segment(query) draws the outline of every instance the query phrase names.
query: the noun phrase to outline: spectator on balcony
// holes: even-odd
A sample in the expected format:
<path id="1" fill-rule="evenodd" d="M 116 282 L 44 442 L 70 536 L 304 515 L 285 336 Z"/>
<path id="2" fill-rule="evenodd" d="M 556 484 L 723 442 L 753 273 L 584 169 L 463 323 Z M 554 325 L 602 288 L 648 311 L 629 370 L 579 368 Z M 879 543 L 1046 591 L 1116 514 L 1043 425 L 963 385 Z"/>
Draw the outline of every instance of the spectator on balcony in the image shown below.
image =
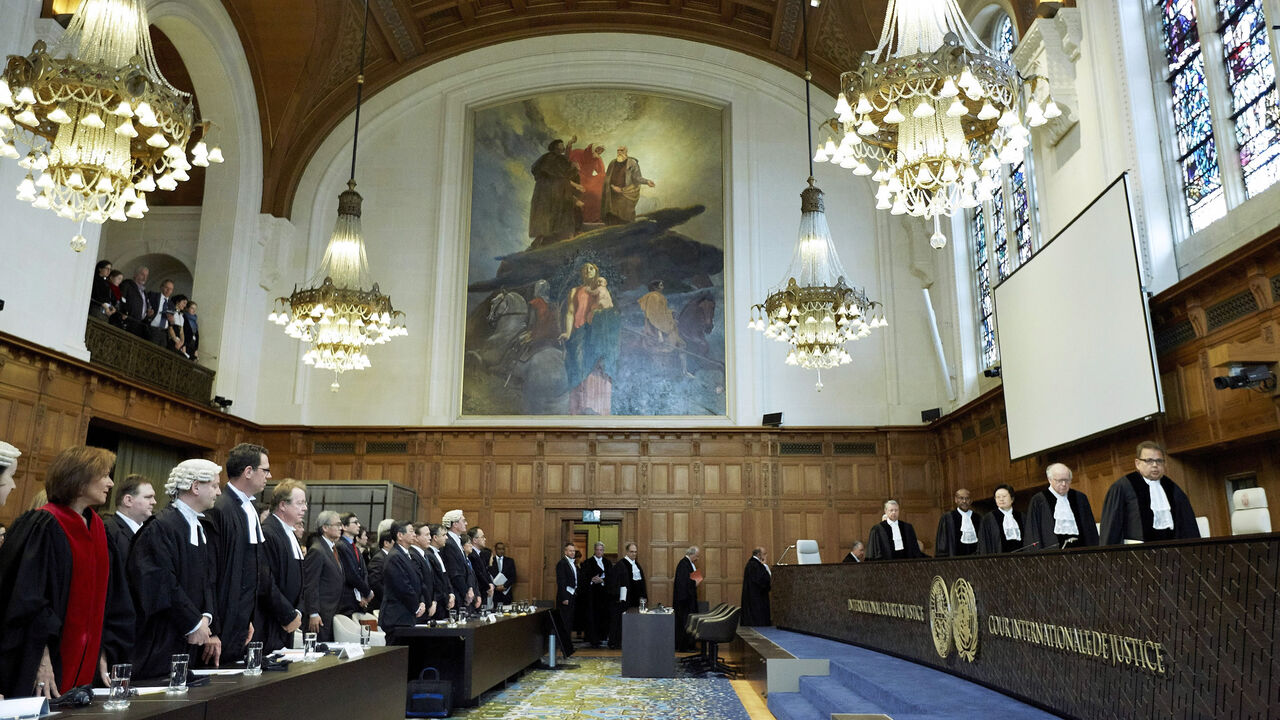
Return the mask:
<path id="1" fill-rule="evenodd" d="M 123 316 L 122 320 L 126 329 L 143 337 L 148 337 L 148 324 L 154 315 L 154 308 L 149 305 L 146 283 L 149 276 L 149 269 L 145 266 L 139 266 L 135 271 L 133 278 L 123 281 L 120 287 L 123 305 Z"/>
<path id="2" fill-rule="evenodd" d="M 187 296 L 179 294 L 170 298 L 164 311 L 167 317 L 167 347 L 185 357 L 190 357 L 185 348 L 185 311 L 188 301 Z"/>
<path id="3" fill-rule="evenodd" d="M 198 310 L 197 303 L 193 300 L 189 300 L 183 315 L 184 327 L 184 347 L 190 359 L 194 361 L 199 359 L 198 351 L 199 345 Z"/>
<path id="4" fill-rule="evenodd" d="M 108 290 L 111 295 L 110 303 L 114 310 L 109 319 L 112 324 L 123 327 L 125 317 L 121 284 L 125 278 L 123 272 L 117 269 L 113 269 L 108 276 Z"/>
<path id="5" fill-rule="evenodd" d="M 147 325 L 147 333 L 146 337 L 156 344 L 165 347 L 169 346 L 167 329 L 172 320 L 172 297 L 174 286 L 173 280 L 167 279 L 161 283 L 159 292 L 147 293 L 147 301 L 151 315 Z"/>
<path id="6" fill-rule="evenodd" d="M 91 316 L 101 318 L 109 318 L 116 312 L 109 277 L 112 271 L 112 263 L 108 260 L 101 260 L 96 264 L 91 294 L 91 300 L 89 312 Z"/>

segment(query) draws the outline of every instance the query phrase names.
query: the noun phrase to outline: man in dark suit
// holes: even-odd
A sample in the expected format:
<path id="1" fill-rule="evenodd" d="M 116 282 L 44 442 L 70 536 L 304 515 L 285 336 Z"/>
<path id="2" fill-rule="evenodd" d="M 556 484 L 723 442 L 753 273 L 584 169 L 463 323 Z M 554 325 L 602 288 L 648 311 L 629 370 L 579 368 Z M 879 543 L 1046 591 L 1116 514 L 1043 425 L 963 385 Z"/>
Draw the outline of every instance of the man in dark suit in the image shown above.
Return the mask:
<path id="1" fill-rule="evenodd" d="M 220 493 L 218 482 L 221 467 L 204 459 L 185 460 L 171 471 L 164 489 L 172 501 L 141 528 L 136 537 L 126 566 L 138 620 L 132 656 L 135 679 L 167 677 L 172 654 L 179 653 L 200 654 L 206 664 L 219 664 L 222 645 L 214 623 L 215 603 L 213 589 L 215 565 L 212 549 L 207 540 L 207 524 L 199 515 L 211 509 Z"/>
<path id="2" fill-rule="evenodd" d="M 624 556 L 615 563 L 611 569 L 608 589 L 612 600 L 611 620 L 608 647 L 618 649 L 622 647 L 622 616 L 629 607 L 638 607 L 640 599 L 647 598 L 647 584 L 643 570 L 637 560 L 638 550 L 636 543 L 628 542 L 624 547 Z"/>
<path id="3" fill-rule="evenodd" d="M 148 304 L 153 313 L 147 323 L 146 336 L 154 343 L 163 347 L 168 347 L 168 338 L 167 331 L 175 311 L 171 301 L 174 285 L 172 280 L 166 279 L 161 284 L 159 292 L 153 292 L 147 293 L 146 298 Z"/>
<path id="4" fill-rule="evenodd" d="M 855 541 L 852 546 L 850 552 L 846 554 L 842 562 L 847 563 L 860 563 L 865 561 L 866 551 L 863 541 Z"/>
<path id="5" fill-rule="evenodd" d="M 317 516 L 317 532 L 304 558 L 304 580 L 303 611 L 307 618 L 307 632 L 315 632 L 319 641 L 331 641 L 333 637 L 333 616 L 337 614 L 342 595 L 346 590 L 345 577 L 336 543 L 340 541 L 342 526 L 338 512 L 325 510 Z"/>
<path id="6" fill-rule="evenodd" d="M 355 542 L 362 528 L 359 518 L 353 512 L 341 516 L 343 532 L 339 546 L 348 591 L 344 594 L 339 610 L 340 614 L 350 615 L 365 610 L 375 592 L 368 582 L 366 564 Z"/>
<path id="7" fill-rule="evenodd" d="M 558 629 L 565 656 L 573 655 L 572 635 L 574 626 L 578 580 L 577 567 L 574 559 L 577 553 L 576 546 L 571 542 L 566 542 L 563 547 L 563 556 L 556 566 L 556 575 L 557 591 L 555 608 L 558 618 Z"/>
<path id="8" fill-rule="evenodd" d="M 435 611 L 435 603 L 425 600 L 434 594 L 429 585 L 432 576 L 424 574 L 414 551 L 410 550 L 410 537 L 417 537 L 411 525 L 404 523 L 393 523 L 391 531 L 396 539 L 396 543 L 389 555 L 383 572 L 383 605 L 379 615 L 379 626 L 387 633 L 389 642 L 394 642 L 397 629 L 414 626 L 420 618 L 429 618 Z"/>
<path id="9" fill-rule="evenodd" d="M 152 516 L 156 501 L 155 492 L 152 485 L 145 476 L 138 474 L 130 474 L 115 486 L 116 508 L 114 513 L 107 513 L 102 516 L 108 538 L 118 557 L 123 560 L 127 558 L 134 537 L 145 521 Z"/>
<path id="10" fill-rule="evenodd" d="M 292 635 L 302 624 L 303 556 L 293 529 L 305 518 L 307 506 L 305 485 L 295 480 L 285 480 L 274 487 L 271 499 L 271 513 L 263 524 L 263 572 L 258 604 L 254 617 L 254 627 L 266 653 L 291 646 Z"/>
<path id="11" fill-rule="evenodd" d="M 443 559 L 442 550 L 451 540 L 446 529 L 440 524 L 424 524 L 419 527 L 419 542 L 421 546 L 424 532 L 427 539 L 426 546 L 422 548 L 430 568 L 434 576 L 433 580 L 434 598 L 437 603 L 434 619 L 447 619 L 450 610 L 457 606 L 456 597 L 450 582 L 446 566 Z"/>
<path id="12" fill-rule="evenodd" d="M 133 278 L 121 281 L 120 288 L 123 305 L 121 309 L 124 313 L 126 329 L 143 337 L 147 337 L 148 324 L 154 316 L 154 309 L 149 306 L 147 298 L 146 284 L 149 274 L 149 268 L 140 265 L 135 271 Z"/>
<path id="13" fill-rule="evenodd" d="M 503 605 L 512 604 L 514 587 L 517 580 L 517 572 L 515 560 L 506 556 L 506 547 L 504 543 L 498 542 L 494 546 L 492 555 L 489 562 L 489 571 L 492 579 L 496 579 L 500 575 L 505 576 L 506 582 L 501 585 L 495 584 L 494 601 L 495 605 Z"/>
<path id="14" fill-rule="evenodd" d="M 926 557 L 920 549 L 914 528 L 907 522 L 899 520 L 900 508 L 897 500 L 890 499 L 884 503 L 885 519 L 872 528 L 868 545 L 868 560 L 915 558 Z"/>
<path id="15" fill-rule="evenodd" d="M 696 565 L 700 552 L 698 546 L 692 546 L 687 549 L 676 570 L 673 586 L 673 607 L 675 614 L 675 649 L 679 652 L 688 652 L 694 650 L 694 642 L 685 630 L 685 624 L 689 615 L 697 612 L 698 608 L 697 590 L 701 575 L 694 576 L 697 571 Z"/>
<path id="16" fill-rule="evenodd" d="M 475 589 L 468 581 L 468 572 L 470 565 L 463 551 L 464 536 L 467 530 L 467 521 L 462 510 L 452 510 L 444 514 L 441 524 L 447 529 L 448 541 L 439 549 L 446 568 L 455 597 L 455 605 L 461 608 L 473 607 L 476 594 Z"/>
<path id="17" fill-rule="evenodd" d="M 480 597 L 480 606 L 486 607 L 493 595 L 494 589 L 491 576 L 488 570 L 487 561 L 483 554 L 487 540 L 482 529 L 477 526 L 468 529 L 467 533 L 472 543 L 473 549 L 469 557 L 476 579 L 476 584 Z"/>
<path id="18" fill-rule="evenodd" d="M 242 442 L 231 449 L 225 464 L 229 480 L 217 503 L 207 514 L 211 529 L 210 542 L 216 556 L 217 582 L 215 590 L 216 618 L 223 643 L 223 658 L 230 663 L 243 658 L 247 644 L 253 636 L 252 621 L 257 601 L 263 534 L 254 497 L 263 491 L 266 482 L 271 476 L 266 448 Z"/>
<path id="19" fill-rule="evenodd" d="M 382 576 L 385 562 L 396 543 L 394 536 L 388 530 L 381 533 L 378 539 L 378 547 L 374 549 L 367 563 L 367 577 L 370 588 L 374 591 L 373 599 L 368 603 L 367 610 L 371 612 L 381 607 L 382 593 L 376 590 L 382 586 Z"/>
<path id="20" fill-rule="evenodd" d="M 612 564 L 605 556 L 605 543 L 596 541 L 593 550 L 593 555 L 584 560 L 579 567 L 579 580 L 585 587 L 580 598 L 579 614 L 584 616 L 584 640 L 592 647 L 599 647 L 608 640 L 611 602 L 608 591 L 608 574 Z"/>

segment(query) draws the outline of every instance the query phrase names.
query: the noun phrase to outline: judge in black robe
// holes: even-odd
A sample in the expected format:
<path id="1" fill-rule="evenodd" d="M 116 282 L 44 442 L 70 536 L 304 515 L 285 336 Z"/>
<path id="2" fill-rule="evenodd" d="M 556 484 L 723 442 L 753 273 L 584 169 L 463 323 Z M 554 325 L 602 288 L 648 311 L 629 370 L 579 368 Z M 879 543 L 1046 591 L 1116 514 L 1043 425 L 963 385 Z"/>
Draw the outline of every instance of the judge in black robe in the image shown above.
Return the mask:
<path id="1" fill-rule="evenodd" d="M 872 527 L 868 544 L 867 560 L 904 559 L 926 557 L 920 548 L 914 529 L 908 522 L 898 520 L 900 509 L 897 500 L 889 500 L 883 505 L 886 519 Z M 892 522 L 896 522 L 901 536 L 903 546 L 901 550 L 895 549 Z"/>
<path id="2" fill-rule="evenodd" d="M 645 575 L 637 560 L 638 551 L 636 543 L 626 543 L 624 557 L 619 559 L 611 568 L 608 589 L 612 602 L 611 620 L 608 647 L 618 649 L 622 647 L 622 616 L 628 608 L 638 607 L 640 598 L 647 598 L 647 583 Z"/>
<path id="3" fill-rule="evenodd" d="M 673 607 L 675 615 L 675 651 L 680 652 L 688 652 L 695 649 L 695 644 L 687 632 L 685 626 L 689 615 L 697 612 L 698 608 L 697 590 L 699 582 L 693 578 L 699 554 L 697 546 L 689 548 L 677 566 L 673 586 Z"/>
<path id="4" fill-rule="evenodd" d="M 150 519 L 137 534 L 128 562 L 128 572 L 138 619 L 133 675 L 135 679 L 168 677 L 171 655 L 181 653 L 190 654 L 193 665 L 198 664 L 201 647 L 188 643 L 191 635 L 205 617 L 211 631 L 216 632 L 214 586 L 215 562 L 208 541 L 209 529 L 206 521 L 197 521 L 193 543 L 193 528 L 177 504 L 184 501 L 179 497 Z M 216 476 L 211 485 L 216 488 Z"/>
<path id="5" fill-rule="evenodd" d="M 1062 463 L 1055 463 L 1046 470 L 1050 486 L 1032 497 L 1026 519 L 1026 532 L 1024 536 L 1024 545 L 1034 545 L 1033 550 L 1052 550 L 1064 547 L 1097 546 L 1099 537 L 1097 525 L 1087 496 L 1069 487 L 1072 479 L 1071 471 Z M 1077 532 L 1058 534 L 1055 530 L 1056 525 L 1054 516 L 1058 495 L 1065 494 L 1068 504 L 1077 527 Z"/>
<path id="6" fill-rule="evenodd" d="M 612 564 L 604 555 L 605 547 L 603 542 L 597 542 L 593 549 L 593 555 L 582 562 L 578 569 L 580 592 L 578 614 L 582 621 L 584 640 L 592 647 L 598 647 L 607 642 L 609 630 L 611 601 L 608 590 L 609 571 Z"/>
<path id="7" fill-rule="evenodd" d="M 261 589 L 254 620 L 255 638 L 263 643 L 263 652 L 267 654 L 292 645 L 292 631 L 285 629 L 297 622 L 300 626 L 303 586 L 303 563 L 300 546 L 292 530 L 295 517 L 281 518 L 282 501 L 289 498 L 284 511 L 305 512 L 305 492 L 300 485 L 287 488 L 289 495 L 279 491 L 287 484 L 282 482 L 273 494 L 273 512 L 262 525 L 264 535 Z M 295 505 L 291 496 L 297 496 L 302 502 L 301 506 Z"/>
<path id="8" fill-rule="evenodd" d="M 1002 511 L 998 510 L 984 516 L 978 533 L 979 539 L 979 553 L 984 554 L 997 554 L 1014 552 L 1028 545 L 1031 541 L 1023 542 L 1027 534 L 1025 516 L 1019 510 L 1009 510 L 1018 529 L 1016 538 L 1007 538 L 1004 526 L 1006 514 Z"/>
<path id="9" fill-rule="evenodd" d="M 1156 529 L 1150 486 L 1142 473 L 1134 472 L 1120 478 L 1113 483 L 1105 498 L 1102 512 L 1100 542 L 1104 545 L 1122 544 L 1126 540 L 1149 542 L 1164 540 L 1200 538 L 1200 534 L 1194 511 L 1185 492 L 1169 478 L 1162 474 L 1156 479 L 1168 500 L 1173 528 Z"/>
<path id="10" fill-rule="evenodd" d="M 477 590 L 477 594 L 480 600 L 480 606 L 484 608 L 490 596 L 488 591 L 492 585 L 492 579 L 482 556 L 478 549 L 473 548 L 468 557 L 475 579 Z"/>
<path id="11" fill-rule="evenodd" d="M 978 550 L 978 531 L 981 521 L 981 514 L 972 509 L 971 492 L 962 488 L 957 490 L 954 496 L 956 508 L 943 514 L 939 520 L 935 541 L 935 557 L 956 557 L 976 554 Z M 972 539 L 966 543 L 962 533 L 964 513 L 969 513 L 973 534 Z"/>
<path id="12" fill-rule="evenodd" d="M 771 619 L 770 593 L 771 589 L 771 572 L 767 565 L 767 551 L 762 547 L 758 547 L 753 550 L 752 556 L 748 561 L 744 570 L 741 598 L 741 626 L 771 626 Z"/>

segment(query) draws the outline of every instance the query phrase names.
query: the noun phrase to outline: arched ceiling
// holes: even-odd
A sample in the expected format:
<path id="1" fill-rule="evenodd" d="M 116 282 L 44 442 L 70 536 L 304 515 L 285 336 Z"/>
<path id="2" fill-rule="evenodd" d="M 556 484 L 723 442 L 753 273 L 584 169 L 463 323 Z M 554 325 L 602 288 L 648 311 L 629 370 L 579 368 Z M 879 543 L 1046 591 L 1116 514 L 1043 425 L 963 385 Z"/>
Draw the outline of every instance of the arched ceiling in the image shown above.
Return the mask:
<path id="1" fill-rule="evenodd" d="M 371 17 L 366 76 L 366 98 L 411 73 L 436 62 L 478 48 L 530 37 L 561 33 L 569 43 L 573 33 L 616 32 L 669 36 L 740 51 L 798 74 L 802 71 L 800 12 L 808 0 L 370 0 Z M 355 108 L 354 80 L 358 71 L 363 3 L 357 0 L 222 0 L 242 39 L 258 96 L 265 160 L 262 212 L 288 218 L 302 172 L 325 136 Z M 815 85 L 835 95 L 841 70 L 851 68 L 857 56 L 876 45 L 888 0 L 825 0 L 809 15 L 810 57 Z M 1018 25 L 1025 29 L 1034 17 L 1035 0 L 1015 0 Z"/>

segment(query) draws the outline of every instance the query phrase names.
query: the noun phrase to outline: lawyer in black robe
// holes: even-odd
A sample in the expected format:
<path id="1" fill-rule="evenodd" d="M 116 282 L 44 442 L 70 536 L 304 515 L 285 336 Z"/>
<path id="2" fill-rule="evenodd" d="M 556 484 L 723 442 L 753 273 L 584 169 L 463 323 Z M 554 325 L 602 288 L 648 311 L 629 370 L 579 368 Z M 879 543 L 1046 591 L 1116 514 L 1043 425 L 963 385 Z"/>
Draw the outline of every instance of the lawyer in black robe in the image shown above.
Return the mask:
<path id="1" fill-rule="evenodd" d="M 628 543 L 625 547 L 624 557 L 614 564 L 610 571 L 608 590 L 612 600 L 611 622 L 608 646 L 615 649 L 622 648 L 622 616 L 628 608 L 637 607 L 641 598 L 647 598 L 647 582 L 643 569 L 636 560 L 638 553 L 636 543 Z"/>
<path id="2" fill-rule="evenodd" d="M 767 556 L 764 548 L 760 547 L 755 549 L 744 570 L 741 598 L 741 625 L 750 627 L 755 626 L 771 626 L 770 594 L 771 590 L 771 573 L 767 565 Z"/>
<path id="3" fill-rule="evenodd" d="M 454 594 L 447 571 L 443 563 L 443 558 L 438 548 L 433 546 L 425 551 L 425 559 L 429 568 L 433 574 L 433 598 L 436 602 L 436 610 L 434 618 L 438 620 L 448 619 L 449 615 L 449 598 Z M 447 534 L 444 539 L 448 541 Z M 457 606 L 455 595 L 455 606 Z"/>
<path id="4" fill-rule="evenodd" d="M 207 540 L 209 530 L 206 521 L 198 521 L 204 533 L 193 545 L 191 527 L 176 504 L 182 500 L 175 500 L 150 519 L 137 534 L 127 565 L 138 620 L 133 675 L 135 679 L 167 677 L 172 654 L 189 653 L 194 666 L 201 648 L 188 644 L 187 635 L 199 624 L 203 614 L 213 616 L 215 605 L 213 589 L 215 568 L 213 554 Z M 209 627 L 216 632 L 216 617 Z"/>
<path id="5" fill-rule="evenodd" d="M 697 547 L 692 547 L 678 563 L 673 584 L 673 600 L 672 605 L 675 615 L 675 648 L 677 652 L 687 652 L 694 649 L 694 642 L 687 632 L 685 626 L 689 615 L 697 612 L 698 608 L 697 590 L 698 584 L 692 576 L 699 553 Z"/>
<path id="6" fill-rule="evenodd" d="M 216 562 L 215 615 L 218 619 L 223 647 L 223 662 L 233 662 L 244 657 L 250 628 L 259 595 L 258 582 L 261 564 L 262 534 L 255 509 L 252 526 L 242 504 L 244 499 L 237 492 L 244 492 L 229 482 L 212 509 L 205 514 L 209 522 L 209 541 Z M 249 538 L 251 531 L 259 542 L 250 543 Z"/>
<path id="7" fill-rule="evenodd" d="M 1135 471 L 1116 480 L 1105 497 L 1102 513 L 1100 542 L 1104 545 L 1122 544 L 1126 539 L 1147 542 L 1163 540 L 1200 538 L 1200 534 L 1194 511 L 1185 492 L 1167 476 L 1160 475 L 1159 482 L 1169 502 L 1173 528 L 1156 530 L 1154 526 L 1154 515 L 1151 505 L 1151 491 L 1143 475 Z"/>
<path id="8" fill-rule="evenodd" d="M 301 617 L 303 585 L 303 560 L 295 555 L 296 538 L 283 520 L 273 512 L 262 525 L 264 535 L 262 588 L 254 620 L 255 638 L 263 643 L 263 651 L 268 654 L 276 650 L 291 646 L 291 633 L 284 629 Z"/>
<path id="9" fill-rule="evenodd" d="M 1027 527 L 1024 536 L 1024 545 L 1036 544 L 1031 550 L 1050 550 L 1057 549 L 1072 536 L 1055 534 L 1054 510 L 1057 502 L 1056 497 L 1050 489 L 1046 488 L 1032 497 L 1026 519 Z M 1067 499 L 1078 529 L 1077 535 L 1078 540 L 1071 542 L 1067 547 L 1092 546 L 1098 545 L 1098 532 L 1095 519 L 1087 496 L 1075 490 L 1067 489 Z"/>
<path id="10" fill-rule="evenodd" d="M 593 555 L 583 561 L 578 570 L 580 587 L 578 612 L 583 630 L 584 640 L 593 647 L 597 647 L 607 642 L 609 632 L 611 599 L 608 590 L 609 571 L 612 564 L 604 555 L 604 543 L 597 543 Z M 508 558 L 504 564 L 510 563 Z"/>

